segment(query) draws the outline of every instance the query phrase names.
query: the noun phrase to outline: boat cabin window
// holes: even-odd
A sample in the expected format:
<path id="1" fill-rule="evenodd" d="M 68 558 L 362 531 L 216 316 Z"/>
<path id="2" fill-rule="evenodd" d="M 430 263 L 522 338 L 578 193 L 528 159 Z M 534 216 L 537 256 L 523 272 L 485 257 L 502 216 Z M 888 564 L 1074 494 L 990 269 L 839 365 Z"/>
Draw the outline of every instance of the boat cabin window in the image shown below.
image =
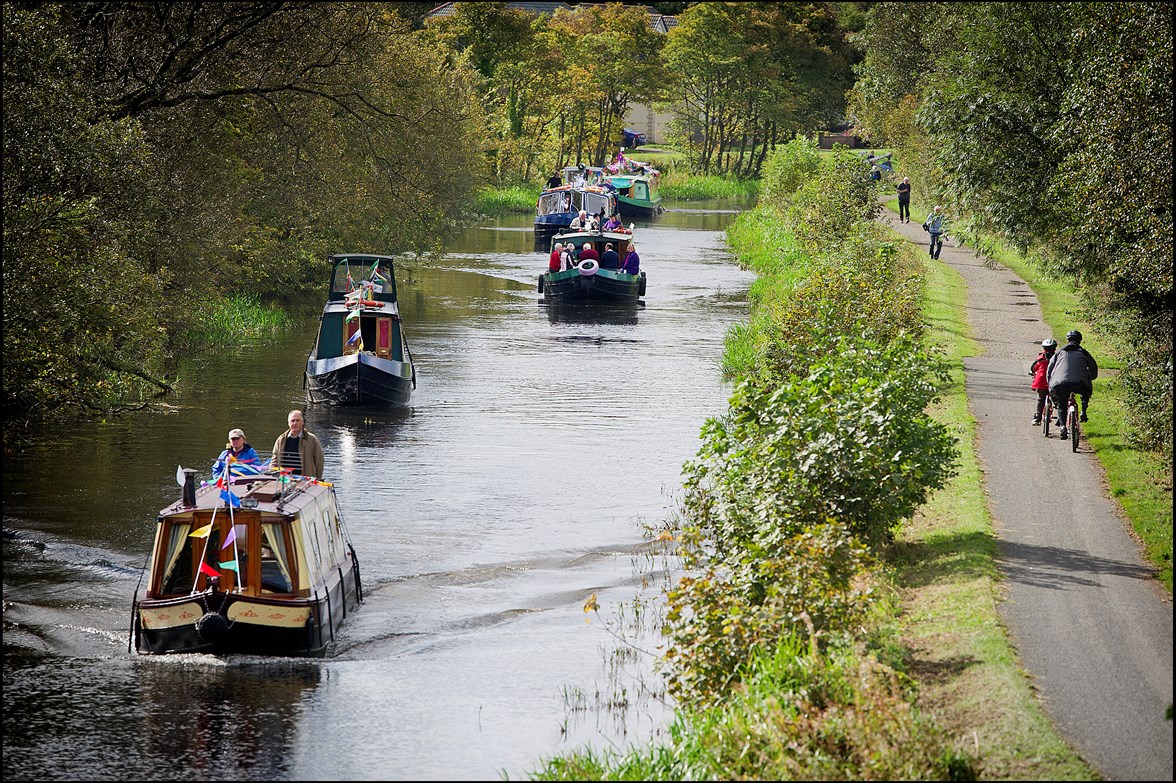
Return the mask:
<path id="1" fill-rule="evenodd" d="M 280 524 L 263 524 L 260 555 L 261 575 L 261 593 L 289 593 L 294 592 L 288 536 L 288 526 Z"/>
<path id="2" fill-rule="evenodd" d="M 394 296 L 395 290 L 392 263 L 389 259 L 367 260 L 356 259 L 340 262 L 335 266 L 331 283 L 331 293 L 346 294 L 356 289 L 362 280 L 373 280 L 381 289 L 378 293 L 390 294 Z"/>
<path id="3" fill-rule="evenodd" d="M 609 195 L 600 193 L 583 193 L 583 209 L 591 215 L 594 215 L 602 212 L 606 218 L 612 214 Z"/>
<path id="4" fill-rule="evenodd" d="M 540 215 L 556 214 L 570 210 L 571 202 L 571 191 L 563 191 L 561 192 L 554 192 L 545 194 L 541 196 L 538 203 L 537 212 Z"/>

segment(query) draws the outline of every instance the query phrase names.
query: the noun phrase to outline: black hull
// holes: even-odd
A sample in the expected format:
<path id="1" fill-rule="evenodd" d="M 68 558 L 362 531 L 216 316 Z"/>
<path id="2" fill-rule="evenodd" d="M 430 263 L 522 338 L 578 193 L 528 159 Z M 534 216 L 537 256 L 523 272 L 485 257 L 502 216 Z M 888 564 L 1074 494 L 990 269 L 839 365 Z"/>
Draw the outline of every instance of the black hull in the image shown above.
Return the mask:
<path id="1" fill-rule="evenodd" d="M 545 301 L 557 303 L 597 302 L 615 304 L 636 304 L 644 289 L 644 276 L 636 276 L 612 273 L 606 270 L 601 270 L 592 275 L 582 275 L 572 269 L 568 272 L 550 273 L 544 275 L 541 292 Z"/>
<path id="2" fill-rule="evenodd" d="M 181 654 L 185 653 L 238 654 L 291 657 L 323 657 L 346 618 L 358 608 L 361 599 L 358 566 L 354 570 L 342 572 L 343 578 L 318 599 L 270 600 L 252 598 L 231 594 L 207 592 L 198 596 L 155 600 L 139 599 L 134 608 L 134 646 L 140 654 Z M 178 607 L 197 602 L 204 613 L 197 621 L 150 629 L 141 621 L 141 613 Z M 290 609 L 309 609 L 309 615 L 305 623 L 296 627 L 255 624 L 242 619 L 226 619 L 243 610 L 260 613 Z M 208 621 L 208 614 L 218 615 Z"/>
<path id="3" fill-rule="evenodd" d="M 415 383 L 410 371 L 403 371 L 403 363 L 381 360 L 368 354 L 353 354 L 348 356 L 308 361 L 306 373 L 308 396 L 311 403 L 323 403 L 337 405 L 403 406 L 409 403 Z"/>

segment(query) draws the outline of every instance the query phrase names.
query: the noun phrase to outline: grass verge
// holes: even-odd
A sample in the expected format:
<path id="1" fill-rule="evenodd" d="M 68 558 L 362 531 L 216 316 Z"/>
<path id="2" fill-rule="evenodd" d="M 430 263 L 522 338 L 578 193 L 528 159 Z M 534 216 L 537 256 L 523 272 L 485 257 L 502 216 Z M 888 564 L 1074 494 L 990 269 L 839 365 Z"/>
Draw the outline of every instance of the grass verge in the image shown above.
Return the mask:
<path id="1" fill-rule="evenodd" d="M 290 315 L 275 304 L 264 304 L 257 295 L 237 294 L 226 298 L 212 305 L 209 315 L 200 322 L 200 332 L 191 335 L 192 343 L 217 346 L 238 345 L 249 340 L 276 333 L 287 327 L 291 320 Z"/>

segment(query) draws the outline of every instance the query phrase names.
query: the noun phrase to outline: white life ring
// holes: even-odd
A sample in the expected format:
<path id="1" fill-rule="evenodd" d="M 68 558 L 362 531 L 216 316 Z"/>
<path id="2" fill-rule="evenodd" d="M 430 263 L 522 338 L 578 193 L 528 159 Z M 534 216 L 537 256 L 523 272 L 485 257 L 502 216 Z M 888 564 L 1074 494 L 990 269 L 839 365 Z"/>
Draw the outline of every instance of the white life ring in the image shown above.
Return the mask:
<path id="1" fill-rule="evenodd" d="M 577 266 L 579 273 L 583 276 L 588 276 L 595 275 L 599 269 L 599 263 L 594 259 L 584 259 Z"/>

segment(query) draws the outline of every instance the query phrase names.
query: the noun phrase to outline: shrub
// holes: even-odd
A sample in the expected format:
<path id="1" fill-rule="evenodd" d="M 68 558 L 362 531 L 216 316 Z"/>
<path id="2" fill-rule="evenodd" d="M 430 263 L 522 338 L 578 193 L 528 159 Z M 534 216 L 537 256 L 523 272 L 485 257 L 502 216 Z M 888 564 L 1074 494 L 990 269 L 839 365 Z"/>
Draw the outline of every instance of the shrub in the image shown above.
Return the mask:
<path id="1" fill-rule="evenodd" d="M 761 200 L 778 208 L 784 207 L 798 189 L 803 185 L 813 179 L 821 165 L 820 155 L 815 141 L 797 134 L 795 138 L 786 144 L 777 147 L 773 153 L 765 160 L 761 189 L 763 194 Z"/>

